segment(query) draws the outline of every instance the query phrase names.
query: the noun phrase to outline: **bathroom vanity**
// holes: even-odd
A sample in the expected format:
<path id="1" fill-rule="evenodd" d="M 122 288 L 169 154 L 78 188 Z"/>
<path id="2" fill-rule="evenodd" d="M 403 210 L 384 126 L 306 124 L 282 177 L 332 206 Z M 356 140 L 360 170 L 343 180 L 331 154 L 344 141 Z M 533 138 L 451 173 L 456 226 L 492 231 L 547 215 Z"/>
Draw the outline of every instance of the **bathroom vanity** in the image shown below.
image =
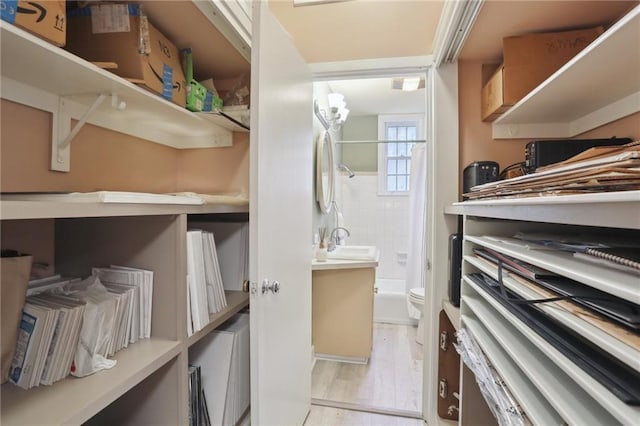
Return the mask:
<path id="1" fill-rule="evenodd" d="M 376 256 L 376 260 L 354 260 L 332 259 L 322 262 L 314 260 L 312 264 L 312 339 L 316 358 L 323 359 L 340 360 L 359 363 L 367 363 L 371 353 L 373 341 L 373 311 L 375 278 L 378 261 Z"/>

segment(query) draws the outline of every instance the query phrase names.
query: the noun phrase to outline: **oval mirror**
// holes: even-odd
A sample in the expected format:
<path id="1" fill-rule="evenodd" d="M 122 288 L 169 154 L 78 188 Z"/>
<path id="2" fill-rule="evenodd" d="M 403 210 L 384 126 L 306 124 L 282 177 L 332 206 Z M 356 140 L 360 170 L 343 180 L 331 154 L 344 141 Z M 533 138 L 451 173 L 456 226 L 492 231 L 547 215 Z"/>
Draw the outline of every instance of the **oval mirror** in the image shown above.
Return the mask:
<path id="1" fill-rule="evenodd" d="M 319 205 L 322 212 L 326 213 L 330 212 L 334 195 L 334 169 L 333 142 L 329 131 L 325 130 L 319 135 L 316 147 L 316 194 Z"/>

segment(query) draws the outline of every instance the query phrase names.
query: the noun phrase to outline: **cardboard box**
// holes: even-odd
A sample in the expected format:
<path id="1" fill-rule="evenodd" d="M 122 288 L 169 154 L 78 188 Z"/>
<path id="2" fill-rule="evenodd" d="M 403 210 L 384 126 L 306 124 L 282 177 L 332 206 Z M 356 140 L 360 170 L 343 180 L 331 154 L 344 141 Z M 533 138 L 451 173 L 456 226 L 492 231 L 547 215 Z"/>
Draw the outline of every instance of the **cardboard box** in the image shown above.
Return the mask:
<path id="1" fill-rule="evenodd" d="M 182 69 L 179 51 L 174 44 L 149 23 L 144 15 L 141 15 L 139 6 L 134 4 L 102 4 L 69 11 L 68 16 L 68 25 L 67 50 L 89 61 L 96 62 L 112 62 L 117 64 L 117 68 L 108 70 L 145 87 L 167 99 L 183 107 L 186 103 L 186 80 Z"/>
<path id="2" fill-rule="evenodd" d="M 522 36 L 509 37 L 503 38 L 503 63 L 483 87 L 482 92 L 482 121 L 492 121 L 505 111 L 524 97 L 603 33 L 603 26 L 589 29 L 548 33 L 531 34 Z"/>
<path id="3" fill-rule="evenodd" d="M 67 22 L 65 4 L 65 0 L 53 1 L 51 0 L 45 1 L 2 0 L 0 3 L 0 16 L 2 20 L 11 23 L 36 35 L 58 46 L 64 46 L 66 42 L 66 30 Z"/>

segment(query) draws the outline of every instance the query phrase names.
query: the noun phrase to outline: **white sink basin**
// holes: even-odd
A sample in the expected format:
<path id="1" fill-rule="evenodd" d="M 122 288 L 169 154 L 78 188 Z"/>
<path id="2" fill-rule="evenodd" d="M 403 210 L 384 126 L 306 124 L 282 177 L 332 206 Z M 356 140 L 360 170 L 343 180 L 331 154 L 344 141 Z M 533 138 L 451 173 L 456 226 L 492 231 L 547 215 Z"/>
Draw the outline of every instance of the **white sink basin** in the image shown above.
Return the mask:
<path id="1" fill-rule="evenodd" d="M 378 251 L 375 246 L 339 245 L 332 251 L 328 252 L 327 257 L 330 259 L 357 260 L 376 260 L 378 256 Z"/>

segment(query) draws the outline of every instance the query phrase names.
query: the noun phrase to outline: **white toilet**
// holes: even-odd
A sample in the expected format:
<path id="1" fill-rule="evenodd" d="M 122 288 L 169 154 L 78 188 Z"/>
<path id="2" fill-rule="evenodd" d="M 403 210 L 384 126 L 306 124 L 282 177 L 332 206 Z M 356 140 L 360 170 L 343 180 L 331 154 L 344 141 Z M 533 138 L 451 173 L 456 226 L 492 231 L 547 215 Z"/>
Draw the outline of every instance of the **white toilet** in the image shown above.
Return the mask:
<path id="1" fill-rule="evenodd" d="M 425 289 L 423 287 L 419 288 L 412 288 L 407 296 L 407 304 L 410 318 L 418 320 L 418 324 L 416 342 L 423 345 L 423 310 L 425 293 Z"/>

